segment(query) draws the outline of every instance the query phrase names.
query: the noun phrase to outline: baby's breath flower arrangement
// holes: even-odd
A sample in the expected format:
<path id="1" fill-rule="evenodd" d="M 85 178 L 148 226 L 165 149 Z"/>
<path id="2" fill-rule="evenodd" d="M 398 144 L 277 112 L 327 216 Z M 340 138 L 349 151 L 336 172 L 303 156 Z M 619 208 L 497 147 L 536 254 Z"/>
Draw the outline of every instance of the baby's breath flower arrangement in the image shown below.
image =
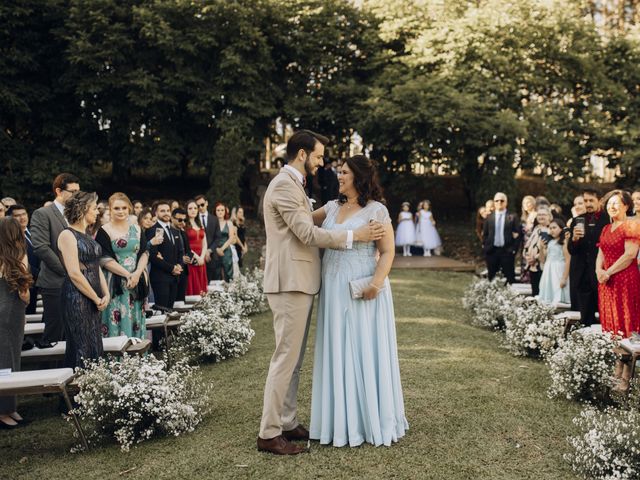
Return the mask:
<path id="1" fill-rule="evenodd" d="M 190 366 L 183 362 L 175 363 L 171 369 L 167 369 L 165 362 L 149 356 L 124 356 L 119 359 L 103 358 L 88 363 L 79 372 L 77 379 L 79 393 L 74 397 L 77 404 L 75 411 L 88 434 L 88 441 L 94 443 L 105 437 L 115 438 L 123 451 L 127 451 L 134 445 L 155 436 L 166 435 L 177 435 L 193 431 L 200 422 L 205 412 L 207 389 L 200 380 L 197 367 Z"/>
<path id="2" fill-rule="evenodd" d="M 465 292 L 462 300 L 464 308 L 468 310 L 471 323 L 476 326 L 497 330 L 504 328 L 505 315 L 513 309 L 513 304 L 519 301 L 518 296 L 508 288 L 505 278 L 497 277 L 490 281 L 483 279 L 476 279 L 469 286 Z"/>
<path id="3" fill-rule="evenodd" d="M 535 356 L 539 355 L 544 358 L 555 349 L 564 332 L 564 319 L 554 318 L 554 307 L 544 304 L 533 299 L 524 301 L 519 299 L 512 303 L 511 310 L 505 309 L 505 332 L 504 343 L 506 348 L 513 354 L 517 356 Z"/>
<path id="4" fill-rule="evenodd" d="M 549 367 L 551 383 L 548 393 L 550 397 L 562 397 L 579 400 L 594 398 L 594 395 L 614 385 L 614 367 L 616 358 L 614 352 L 617 342 L 610 334 L 598 332 L 585 328 L 574 332 L 566 339 L 560 341 L 559 346 L 546 360 Z"/>

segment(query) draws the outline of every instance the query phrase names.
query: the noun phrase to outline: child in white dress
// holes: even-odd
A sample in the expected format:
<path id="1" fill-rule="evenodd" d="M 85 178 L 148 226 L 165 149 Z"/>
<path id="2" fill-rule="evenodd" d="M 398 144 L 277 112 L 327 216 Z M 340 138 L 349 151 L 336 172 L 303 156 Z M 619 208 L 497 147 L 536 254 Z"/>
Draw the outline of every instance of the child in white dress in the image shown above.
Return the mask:
<path id="1" fill-rule="evenodd" d="M 436 223 L 432 213 L 430 210 L 430 203 L 428 200 L 424 200 L 421 204 L 421 208 L 417 213 L 417 229 L 416 234 L 417 238 L 417 242 L 421 243 L 424 250 L 424 256 L 431 256 L 431 251 L 441 248 L 442 243 L 440 237 L 435 227 Z"/>
<path id="2" fill-rule="evenodd" d="M 402 202 L 402 210 L 399 214 L 395 240 L 396 246 L 403 246 L 403 256 L 411 256 L 410 247 L 416 242 L 416 235 L 415 226 L 413 220 L 413 215 L 410 211 L 410 206 L 409 202 Z"/>

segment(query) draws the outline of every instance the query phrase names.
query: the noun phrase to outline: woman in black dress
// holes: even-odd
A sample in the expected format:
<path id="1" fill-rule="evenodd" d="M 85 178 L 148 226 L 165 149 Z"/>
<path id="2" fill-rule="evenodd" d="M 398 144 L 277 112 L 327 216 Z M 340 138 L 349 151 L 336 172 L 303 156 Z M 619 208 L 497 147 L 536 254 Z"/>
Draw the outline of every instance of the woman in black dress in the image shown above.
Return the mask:
<path id="1" fill-rule="evenodd" d="M 33 282 L 28 266 L 24 235 L 17 220 L 9 217 L 0 219 L 0 369 L 10 368 L 14 373 L 20 370 L 21 350 L 23 340 L 25 320 L 25 309 L 29 301 L 29 289 Z M 16 396 L 0 396 L 0 429 L 9 429 L 17 427 L 23 420 L 17 411 Z"/>
<path id="2" fill-rule="evenodd" d="M 98 214 L 96 193 L 76 192 L 66 204 L 64 214 L 70 226 L 59 235 L 58 244 L 66 274 L 61 291 L 61 311 L 65 327 L 66 341 L 65 367 L 83 367 L 83 359 L 96 359 L 102 355 L 101 312 L 108 306 L 109 298 L 107 283 L 99 265 L 99 260 L 102 253 L 100 246 L 91 236 L 86 233 L 88 228 L 96 222 Z"/>

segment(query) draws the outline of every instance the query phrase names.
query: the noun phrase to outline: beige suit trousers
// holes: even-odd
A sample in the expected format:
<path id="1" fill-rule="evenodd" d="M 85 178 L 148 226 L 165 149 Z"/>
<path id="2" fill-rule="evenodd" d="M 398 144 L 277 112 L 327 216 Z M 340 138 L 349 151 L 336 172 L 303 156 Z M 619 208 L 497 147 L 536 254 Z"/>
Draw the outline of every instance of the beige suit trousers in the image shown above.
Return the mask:
<path id="1" fill-rule="evenodd" d="M 303 361 L 311 315 L 314 296 L 299 292 L 282 292 L 278 293 L 267 294 L 268 302 L 274 316 L 275 350 L 270 363 L 264 394 L 264 401 L 259 436 L 264 439 L 271 439 L 281 434 L 283 430 L 292 430 L 298 425 L 297 414 L 297 394 L 299 379 L 299 372 Z"/>

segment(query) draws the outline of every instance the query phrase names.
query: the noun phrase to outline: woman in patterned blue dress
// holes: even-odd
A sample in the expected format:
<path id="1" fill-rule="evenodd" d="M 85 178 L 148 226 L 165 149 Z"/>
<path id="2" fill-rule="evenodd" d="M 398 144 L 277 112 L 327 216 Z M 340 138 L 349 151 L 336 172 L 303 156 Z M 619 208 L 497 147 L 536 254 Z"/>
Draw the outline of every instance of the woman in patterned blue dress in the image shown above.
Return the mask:
<path id="1" fill-rule="evenodd" d="M 354 230 L 373 220 L 383 223 L 386 229 L 384 237 L 376 243 L 354 243 L 352 249 L 342 250 L 325 249 L 322 265 L 322 286 L 319 297 L 313 380 L 310 437 L 325 444 L 357 446 L 365 442 L 375 445 L 389 445 L 405 435 L 408 425 L 405 414 L 397 350 L 394 311 L 390 285 L 387 278 L 394 256 L 394 239 L 391 221 L 386 207 L 381 203 L 382 193 L 378 184 L 373 163 L 366 156 L 358 155 L 348 159 L 338 171 L 340 198 L 327 204 L 314 212 L 314 221 L 325 229 Z M 363 298 L 353 299 L 350 294 L 349 281 L 370 278 L 363 292 Z"/>

